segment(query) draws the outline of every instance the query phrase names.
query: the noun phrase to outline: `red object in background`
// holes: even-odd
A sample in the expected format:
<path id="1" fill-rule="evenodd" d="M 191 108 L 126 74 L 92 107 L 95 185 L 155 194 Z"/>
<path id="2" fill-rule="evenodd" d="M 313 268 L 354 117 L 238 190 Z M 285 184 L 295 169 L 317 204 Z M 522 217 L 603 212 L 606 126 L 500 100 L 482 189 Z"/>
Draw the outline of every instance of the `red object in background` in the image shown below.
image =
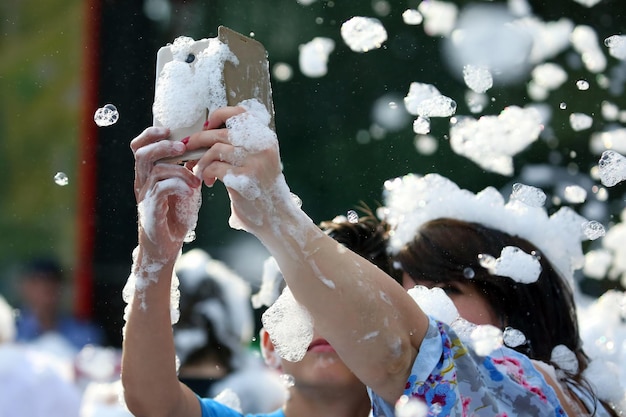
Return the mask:
<path id="1" fill-rule="evenodd" d="M 82 93 L 83 91 L 81 119 L 78 142 L 79 144 L 77 210 L 77 257 L 74 278 L 74 311 L 78 318 L 89 319 L 93 316 L 93 295 L 94 285 L 93 254 L 95 238 L 96 162 L 96 151 L 98 139 L 98 128 L 92 117 L 98 107 L 99 89 L 101 0 L 89 0 L 84 3 L 83 63 Z"/>

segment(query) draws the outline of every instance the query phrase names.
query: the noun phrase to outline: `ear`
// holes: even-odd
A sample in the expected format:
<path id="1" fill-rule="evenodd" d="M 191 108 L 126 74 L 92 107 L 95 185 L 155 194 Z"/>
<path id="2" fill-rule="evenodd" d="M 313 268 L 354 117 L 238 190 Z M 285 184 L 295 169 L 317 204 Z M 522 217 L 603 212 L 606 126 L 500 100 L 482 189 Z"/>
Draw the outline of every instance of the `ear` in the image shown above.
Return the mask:
<path id="1" fill-rule="evenodd" d="M 268 366 L 274 369 L 281 371 L 282 369 L 282 361 L 280 357 L 276 351 L 274 346 L 271 340 L 268 332 L 263 328 L 261 328 L 260 333 L 260 342 L 261 352 L 265 362 Z"/>

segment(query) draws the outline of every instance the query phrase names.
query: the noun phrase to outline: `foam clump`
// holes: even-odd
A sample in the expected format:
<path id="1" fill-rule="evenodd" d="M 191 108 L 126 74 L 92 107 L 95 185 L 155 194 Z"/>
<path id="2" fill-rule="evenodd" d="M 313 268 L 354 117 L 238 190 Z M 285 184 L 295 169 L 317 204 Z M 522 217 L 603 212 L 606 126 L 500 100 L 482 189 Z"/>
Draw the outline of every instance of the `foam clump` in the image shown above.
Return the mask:
<path id="1" fill-rule="evenodd" d="M 345 43 L 355 52 L 366 52 L 370 50 L 380 48 L 387 39 L 387 32 L 379 19 L 368 17 L 356 16 L 343 23 L 341 27 L 341 35 Z"/>
<path id="2" fill-rule="evenodd" d="M 485 264 L 481 263 L 491 274 L 495 275 L 508 277 L 519 283 L 528 283 L 537 282 L 542 269 L 537 257 L 527 253 L 516 247 L 508 246 L 503 248 L 500 257 L 494 260 Z"/>
<path id="3" fill-rule="evenodd" d="M 463 71 L 463 77 L 466 84 L 469 88 L 475 92 L 479 93 L 483 93 L 490 89 L 493 85 L 493 78 L 491 73 L 488 68 L 482 66 L 470 65 L 472 64 L 464 66 Z"/>
<path id="4" fill-rule="evenodd" d="M 450 325 L 459 317 L 459 313 L 451 299 L 447 296 L 442 288 L 437 287 L 429 288 L 417 284 L 416 286 L 408 290 L 408 293 L 420 307 L 424 313 L 442 322 Z"/>
<path id="5" fill-rule="evenodd" d="M 223 64 L 228 61 L 238 64 L 238 60 L 228 47 L 217 38 L 203 39 L 197 42 L 189 37 L 182 36 L 177 38 L 171 46 L 173 60 L 165 64 L 157 78 L 153 108 L 153 113 L 156 121 L 162 125 L 174 129 L 189 127 L 205 116 L 205 113 L 226 105 L 227 101 L 225 87 L 223 79 Z M 203 48 L 198 52 L 194 52 L 194 45 Z"/>
<path id="6" fill-rule="evenodd" d="M 568 207 L 563 207 L 549 217 L 544 207 L 533 207 L 514 199 L 506 203 L 502 195 L 494 187 L 488 187 L 476 194 L 460 188 L 452 181 L 438 174 L 430 174 L 423 176 L 410 174 L 385 182 L 383 194 L 385 205 L 377 210 L 378 217 L 388 222 L 393 229 L 389 244 L 390 251 L 396 253 L 407 243 L 412 240 L 421 225 L 431 220 L 442 218 L 453 218 L 463 221 L 474 222 L 523 238 L 535 245 L 572 286 L 574 270 L 582 268 L 584 261 L 581 243 L 586 238 L 582 231 L 582 226 L 587 220 Z"/>
<path id="7" fill-rule="evenodd" d="M 602 184 L 608 187 L 611 187 L 625 180 L 626 178 L 626 158 L 617 152 L 611 150 L 607 150 L 602 153 L 602 155 L 598 165 L 600 178 Z"/>
<path id="8" fill-rule="evenodd" d="M 331 38 L 321 37 L 315 37 L 315 38 L 299 47 L 299 66 L 302 73 L 306 76 L 313 78 L 317 78 L 326 75 L 328 70 L 327 65 L 329 56 L 333 51 L 335 47 L 335 43 Z"/>
<path id="9" fill-rule="evenodd" d="M 284 282 L 283 277 L 277 262 L 272 256 L 264 260 L 261 284 L 259 291 L 251 297 L 252 306 L 256 309 L 266 306 L 269 307 L 277 300 L 280 295 L 282 286 Z"/>
<path id="10" fill-rule="evenodd" d="M 454 152 L 473 161 L 486 170 L 508 176 L 513 175 L 513 162 L 512 157 L 523 150 L 529 145 L 537 140 L 543 128 L 541 115 L 538 110 L 532 107 L 524 108 L 516 106 L 509 106 L 497 116 L 482 116 L 477 120 L 468 116 L 460 118 L 450 127 L 450 143 Z"/>
<path id="11" fill-rule="evenodd" d="M 309 312 L 301 305 L 296 301 L 288 287 L 286 287 L 280 296 L 272 306 L 266 310 L 262 317 L 262 321 L 263 325 L 269 334 L 277 352 L 280 357 L 291 362 L 296 362 L 303 359 L 313 338 L 313 320 Z"/>

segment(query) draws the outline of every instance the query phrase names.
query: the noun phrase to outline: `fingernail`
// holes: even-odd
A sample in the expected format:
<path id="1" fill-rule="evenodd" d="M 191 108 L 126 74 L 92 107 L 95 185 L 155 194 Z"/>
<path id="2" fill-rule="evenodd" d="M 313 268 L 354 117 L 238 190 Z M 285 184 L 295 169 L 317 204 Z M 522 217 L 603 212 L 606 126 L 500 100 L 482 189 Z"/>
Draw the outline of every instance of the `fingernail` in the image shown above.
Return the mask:
<path id="1" fill-rule="evenodd" d="M 185 145 L 187 145 L 188 141 L 189 143 L 190 137 L 188 136 L 184 138 L 180 141 Z"/>
<path id="2" fill-rule="evenodd" d="M 174 150 L 181 152 L 185 150 L 186 148 L 187 147 L 183 144 L 179 142 L 174 142 L 173 145 Z"/>
<path id="3" fill-rule="evenodd" d="M 204 124 L 203 125 L 203 129 L 207 129 L 209 125 L 209 120 L 206 120 Z"/>

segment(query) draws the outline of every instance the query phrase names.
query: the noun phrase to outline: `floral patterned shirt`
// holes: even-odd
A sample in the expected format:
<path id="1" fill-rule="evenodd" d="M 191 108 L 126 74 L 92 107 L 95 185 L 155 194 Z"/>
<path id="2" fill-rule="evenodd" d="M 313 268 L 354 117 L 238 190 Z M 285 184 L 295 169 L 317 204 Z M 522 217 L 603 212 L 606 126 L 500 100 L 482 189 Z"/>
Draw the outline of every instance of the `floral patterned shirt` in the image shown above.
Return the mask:
<path id="1" fill-rule="evenodd" d="M 468 417 L 527 417 L 551 416 L 558 417 L 566 415 L 560 404 L 554 391 L 546 382 L 544 378 L 533 366 L 529 358 L 507 347 L 502 347 L 492 352 L 489 356 L 481 357 L 462 342 L 453 330 L 446 325 L 431 318 L 427 332 L 414 363 L 411 374 L 406 384 L 404 395 L 422 400 L 428 407 L 428 417 L 445 417 L 449 416 Z M 394 405 L 388 403 L 369 389 L 372 400 L 374 416 L 394 416 Z"/>

